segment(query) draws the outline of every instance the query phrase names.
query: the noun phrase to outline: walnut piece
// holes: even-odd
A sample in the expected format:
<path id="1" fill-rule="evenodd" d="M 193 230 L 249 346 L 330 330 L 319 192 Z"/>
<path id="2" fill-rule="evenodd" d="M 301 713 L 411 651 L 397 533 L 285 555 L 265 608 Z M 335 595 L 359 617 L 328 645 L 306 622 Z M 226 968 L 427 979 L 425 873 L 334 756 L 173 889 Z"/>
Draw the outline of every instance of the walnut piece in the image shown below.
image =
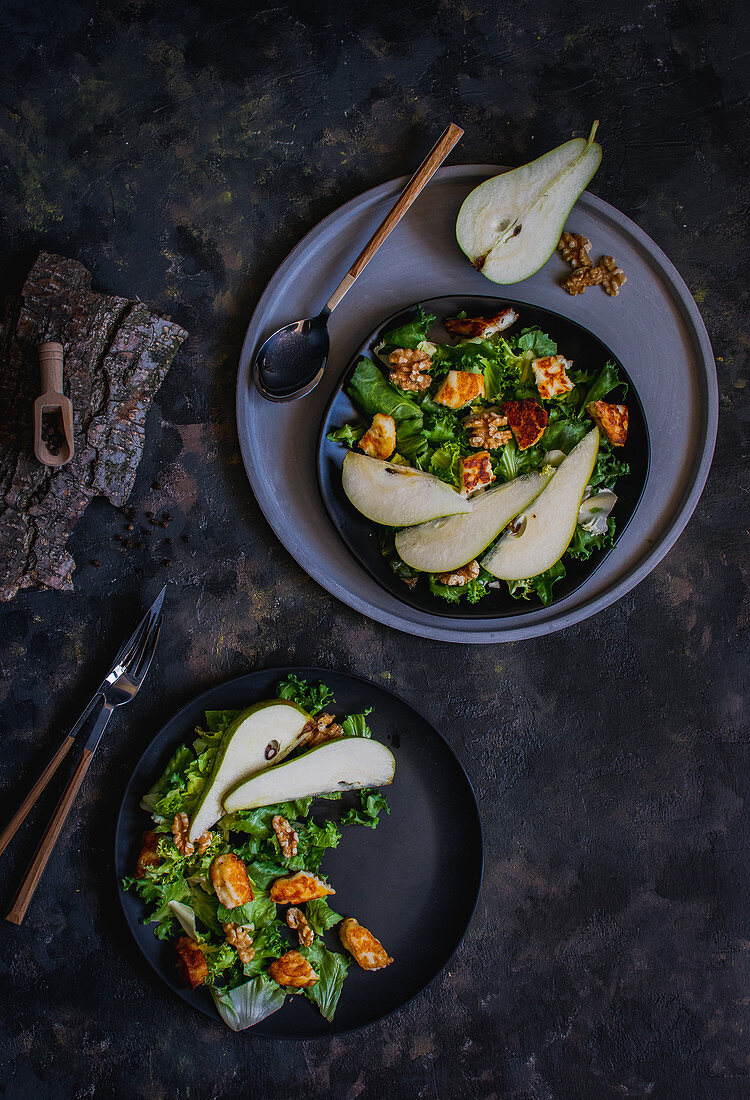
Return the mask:
<path id="1" fill-rule="evenodd" d="M 609 256 L 604 256 L 600 262 L 600 267 L 603 272 L 603 276 L 601 282 L 602 287 L 609 296 L 618 296 L 621 286 L 628 280 L 623 271 L 616 263 L 613 257 Z"/>
<path id="2" fill-rule="evenodd" d="M 233 922 L 227 922 L 222 925 L 225 935 L 226 942 L 235 948 L 240 961 L 244 964 L 250 963 L 254 957 L 255 953 L 252 937 L 248 929 Z"/>
<path id="3" fill-rule="evenodd" d="M 305 916 L 299 908 L 295 907 L 291 907 L 286 914 L 286 923 L 289 928 L 297 931 L 300 945 L 308 948 L 312 945 L 314 937 L 314 933 Z"/>
<path id="4" fill-rule="evenodd" d="M 563 259 L 575 269 L 592 267 L 592 261 L 589 255 L 591 244 L 588 238 L 581 234 L 576 234 L 568 232 L 563 232 L 557 247 Z"/>
<path id="5" fill-rule="evenodd" d="M 182 855 L 187 856 L 192 855 L 194 851 L 194 844 L 188 839 L 189 831 L 189 820 L 188 815 L 184 812 L 175 814 L 172 825 L 172 832 L 175 844 L 178 850 Z"/>
<path id="6" fill-rule="evenodd" d="M 491 408 L 468 417 L 464 420 L 463 425 L 467 432 L 470 446 L 480 449 L 493 450 L 503 446 L 511 440 L 513 434 L 508 430 L 501 430 L 507 428 L 508 420 L 499 410 Z"/>
<path id="7" fill-rule="evenodd" d="M 390 381 L 403 390 L 417 392 L 428 389 L 432 381 L 429 371 L 431 364 L 431 357 L 427 352 L 404 348 L 394 350 L 389 357 L 391 368 L 389 375 Z"/>
<path id="8" fill-rule="evenodd" d="M 342 727 L 336 723 L 333 715 L 323 714 L 310 719 L 302 731 L 299 744 L 307 748 L 313 748 L 325 742 L 339 738 L 343 735 Z"/>
<path id="9" fill-rule="evenodd" d="M 275 815 L 272 819 L 272 826 L 277 838 L 284 857 L 289 858 L 296 856 L 298 849 L 298 834 L 283 815 Z"/>
<path id="10" fill-rule="evenodd" d="M 584 293 L 586 288 L 590 286 L 598 285 L 602 282 L 604 275 L 603 270 L 598 266 L 582 268 L 575 271 L 563 281 L 562 286 L 570 295 L 576 295 Z"/>
<path id="11" fill-rule="evenodd" d="M 456 571 L 439 574 L 437 578 L 438 583 L 448 586 L 462 586 L 475 579 L 479 576 L 480 569 L 478 561 L 474 560 Z"/>

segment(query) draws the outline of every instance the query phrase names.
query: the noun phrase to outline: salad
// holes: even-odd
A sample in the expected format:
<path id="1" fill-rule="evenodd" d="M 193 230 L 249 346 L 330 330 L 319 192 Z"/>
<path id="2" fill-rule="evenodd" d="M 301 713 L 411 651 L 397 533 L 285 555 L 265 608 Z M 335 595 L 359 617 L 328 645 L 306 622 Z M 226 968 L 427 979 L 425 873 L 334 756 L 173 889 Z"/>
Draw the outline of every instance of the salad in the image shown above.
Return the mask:
<path id="1" fill-rule="evenodd" d="M 551 602 L 553 586 L 566 575 L 566 561 L 587 559 L 613 546 L 617 481 L 629 473 L 629 464 L 616 454 L 627 438 L 628 409 L 621 401 L 627 390 L 613 361 L 594 371 L 588 363 L 572 363 L 540 327 L 523 327 L 516 310 L 507 307 L 490 317 L 467 317 L 465 312 L 443 322 L 452 341 L 429 338 L 437 317 L 420 307 L 412 320 L 385 333 L 371 357 L 361 356 L 345 390 L 364 420 L 340 426 L 326 437 L 349 449 L 344 466 L 345 492 L 356 508 L 378 523 L 380 549 L 394 573 L 406 586 L 427 585 L 436 598 L 476 603 L 504 584 L 514 599 L 538 598 L 544 606 Z M 499 487 L 521 479 L 545 510 L 545 529 L 534 534 L 528 519 L 535 520 L 517 482 L 517 515 L 497 507 Z M 525 542 L 547 543 L 528 555 L 529 573 L 520 575 L 515 553 L 513 569 L 494 568 L 498 549 L 525 533 Z M 561 492 L 565 460 L 583 470 L 580 488 Z M 425 473 L 429 478 L 389 478 L 400 466 Z M 503 526 L 495 530 L 486 515 L 491 503 Z M 591 455 L 589 467 L 582 456 L 572 457 L 579 444 Z M 480 499 L 486 540 L 477 531 Z M 418 504 L 404 512 L 407 489 Z M 441 554 L 423 552 L 442 539 Z M 429 560 L 450 562 L 450 567 L 430 568 Z M 459 537 L 466 549 L 465 557 L 456 546 Z M 455 492 L 446 494 L 437 480 Z"/>
<path id="2" fill-rule="evenodd" d="M 313 813 L 313 796 L 300 797 L 224 814 L 191 842 L 189 823 L 205 800 L 206 789 L 242 711 L 208 711 L 191 744 L 181 744 L 141 803 L 154 822 L 144 835 L 134 875 L 123 880 L 124 889 L 134 891 L 148 907 L 144 923 L 152 923 L 155 935 L 173 946 L 175 964 L 187 988 L 206 987 L 222 1019 L 235 1031 L 250 1027 L 282 1007 L 288 993 L 302 994 L 328 1021 L 332 1020 L 352 958 L 364 970 L 379 970 L 393 962 L 376 937 L 352 917 L 344 919 L 329 902 L 335 890 L 321 869 L 326 850 L 337 846 L 350 826 L 378 827 L 380 813 L 390 811 L 387 800 L 377 789 L 362 787 L 334 810 L 342 795 L 341 791 L 316 796 L 331 801 L 331 813 Z M 329 688 L 321 683 L 314 685 L 289 674 L 276 688 L 276 700 L 257 705 L 252 711 L 284 700 L 304 716 L 298 745 L 305 755 L 292 755 L 291 763 L 267 767 L 264 776 L 283 771 L 350 739 L 371 739 L 367 711 L 338 718 L 325 711 L 335 703 Z M 343 953 L 326 943 L 326 934 L 336 928 Z M 374 740 L 361 748 L 379 747 Z"/>

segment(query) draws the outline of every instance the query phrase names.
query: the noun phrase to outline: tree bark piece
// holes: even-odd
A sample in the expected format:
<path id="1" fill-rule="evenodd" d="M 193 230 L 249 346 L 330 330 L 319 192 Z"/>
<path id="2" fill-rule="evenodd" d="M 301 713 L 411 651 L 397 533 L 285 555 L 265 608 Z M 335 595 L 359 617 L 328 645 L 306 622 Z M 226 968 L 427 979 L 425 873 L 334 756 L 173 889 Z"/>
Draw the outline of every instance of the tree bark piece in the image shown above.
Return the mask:
<path id="1" fill-rule="evenodd" d="M 150 311 L 144 304 L 91 291 L 91 273 L 78 262 L 42 252 L 32 267 L 19 299 L 8 300 L 0 314 L 0 602 L 12 599 L 20 589 L 29 587 L 71 590 L 75 564 L 67 548 L 67 539 L 92 498 L 102 494 L 118 507 L 125 503 L 131 491 L 144 446 L 146 414 L 187 331 Z M 53 470 L 38 463 L 33 453 L 33 403 L 39 392 L 38 343 L 58 339 L 65 348 L 65 391 L 73 403 L 75 455 L 70 464 Z"/>

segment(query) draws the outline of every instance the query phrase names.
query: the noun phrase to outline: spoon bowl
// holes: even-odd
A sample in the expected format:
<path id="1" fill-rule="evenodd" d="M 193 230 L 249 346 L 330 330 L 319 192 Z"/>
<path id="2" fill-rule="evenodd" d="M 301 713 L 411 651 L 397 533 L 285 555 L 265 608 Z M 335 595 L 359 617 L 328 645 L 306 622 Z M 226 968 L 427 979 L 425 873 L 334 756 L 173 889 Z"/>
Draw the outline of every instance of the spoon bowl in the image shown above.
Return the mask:
<path id="1" fill-rule="evenodd" d="M 327 364 L 329 349 L 329 336 L 326 322 L 330 311 L 327 307 L 315 317 L 301 320 L 282 327 L 267 338 L 257 353 L 254 364 L 254 380 L 259 392 L 270 401 L 281 402 L 298 399 L 309 393 L 318 383 L 322 377 Z"/>

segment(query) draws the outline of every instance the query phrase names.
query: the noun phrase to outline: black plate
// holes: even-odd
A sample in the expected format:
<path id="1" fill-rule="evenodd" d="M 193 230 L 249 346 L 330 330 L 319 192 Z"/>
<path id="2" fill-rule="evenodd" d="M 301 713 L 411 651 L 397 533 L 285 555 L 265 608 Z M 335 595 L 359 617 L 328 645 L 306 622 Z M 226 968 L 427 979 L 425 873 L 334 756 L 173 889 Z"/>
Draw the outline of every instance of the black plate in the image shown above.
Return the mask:
<path id="1" fill-rule="evenodd" d="M 141 797 L 155 781 L 175 747 L 190 738 L 206 709 L 240 708 L 273 696 L 276 683 L 290 671 L 311 681 L 323 680 L 334 692 L 336 713 L 356 713 L 373 706 L 370 721 L 374 736 L 392 748 L 397 764 L 394 782 L 387 790 L 392 813 L 382 815 L 377 829 L 346 827 L 338 848 L 327 851 L 322 868 L 337 891 L 331 904 L 344 915 L 354 915 L 379 937 L 396 961 L 384 971 L 368 974 L 351 965 L 333 1022 L 329 1023 L 302 997 L 289 997 L 282 1009 L 245 1033 L 270 1037 L 303 1039 L 329 1036 L 369 1024 L 403 1006 L 439 974 L 463 939 L 478 900 L 483 870 L 482 833 L 476 800 L 465 771 L 444 738 L 417 711 L 389 691 L 362 678 L 318 668 L 286 668 L 254 672 L 208 690 L 181 709 L 156 736 L 136 766 L 123 798 L 116 829 L 115 868 L 124 915 L 138 946 L 158 975 L 185 1001 L 213 1019 L 220 1020 L 208 990 L 188 991 L 177 980 L 172 947 L 156 938 L 150 926 L 141 924 L 146 907 L 136 895 L 122 891 L 121 878 L 131 874 L 150 817 L 138 807 Z M 335 817 L 343 803 L 320 802 L 321 813 Z M 343 950 L 333 929 L 325 935 L 331 949 Z"/>
<path id="2" fill-rule="evenodd" d="M 341 471 L 346 451 L 344 444 L 328 442 L 327 433 L 347 423 L 365 422 L 344 391 L 362 354 L 378 361 L 373 351 L 385 332 L 412 319 L 418 307 L 414 304 L 387 319 L 371 334 L 354 355 L 330 401 L 323 420 L 318 451 L 318 479 L 323 502 L 334 525 L 353 557 L 381 586 L 403 603 L 425 612 L 458 619 L 488 619 L 522 614 L 543 606 L 536 597 L 526 600 L 513 600 L 504 584 L 473 606 L 465 601 L 454 604 L 432 594 L 423 580 L 412 590 L 396 577 L 378 548 L 378 526 L 357 512 L 343 493 Z M 630 463 L 631 473 L 617 483 L 618 500 L 613 513 L 617 521 L 615 547 L 642 498 L 651 459 L 648 432 L 642 405 L 626 368 L 601 340 L 578 323 L 549 310 L 506 299 L 484 296 L 445 296 L 418 303 L 439 319 L 430 334 L 439 342 L 450 339 L 439 323 L 463 310 L 470 316 L 488 315 L 510 306 L 518 310 L 519 320 L 510 332 L 537 325 L 557 342 L 560 353 L 572 360 L 576 368 L 596 372 L 613 359 L 628 387 L 629 430 L 627 443 L 617 454 Z M 594 555 L 588 562 L 565 561 L 566 575 L 553 589 L 553 603 L 571 595 L 603 562 L 611 550 Z"/>

